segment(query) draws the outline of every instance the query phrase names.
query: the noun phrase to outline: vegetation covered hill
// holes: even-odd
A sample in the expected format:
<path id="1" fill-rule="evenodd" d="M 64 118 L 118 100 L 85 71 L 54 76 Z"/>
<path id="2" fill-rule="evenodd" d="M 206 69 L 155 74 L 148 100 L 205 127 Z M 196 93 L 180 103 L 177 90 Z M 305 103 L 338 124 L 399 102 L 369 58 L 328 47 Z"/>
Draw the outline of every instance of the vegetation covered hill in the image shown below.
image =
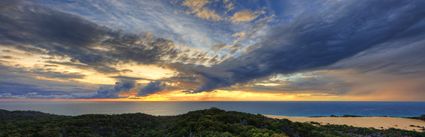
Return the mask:
<path id="1" fill-rule="evenodd" d="M 284 137 L 288 136 L 293 137 L 335 137 L 340 136 L 353 137 L 361 137 L 365 136 L 372 137 L 425 137 L 424 133 L 394 129 L 380 130 L 365 128 L 358 128 L 349 126 L 327 125 L 321 125 L 306 123 L 298 123 L 285 120 L 272 119 L 259 115 L 230 111 L 226 111 L 214 108 L 209 109 L 189 112 L 190 113 L 174 116 L 153 116 L 140 113 L 112 115 L 94 115 L 68 116 L 61 116 L 29 111 L 12 111 L 0 110 L 0 137 Z"/>
<path id="2" fill-rule="evenodd" d="M 425 121 L 425 114 L 417 117 L 411 117 L 409 118 L 417 119 Z"/>

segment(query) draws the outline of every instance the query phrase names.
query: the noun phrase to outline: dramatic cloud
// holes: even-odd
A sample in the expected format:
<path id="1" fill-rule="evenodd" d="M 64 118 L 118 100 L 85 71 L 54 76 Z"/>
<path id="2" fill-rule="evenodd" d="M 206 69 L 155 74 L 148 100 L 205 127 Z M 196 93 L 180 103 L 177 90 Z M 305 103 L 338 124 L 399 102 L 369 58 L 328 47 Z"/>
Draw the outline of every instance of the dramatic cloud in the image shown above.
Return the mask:
<path id="1" fill-rule="evenodd" d="M 416 35 L 408 33 L 403 33 L 422 22 L 425 15 L 425 8 L 417 5 L 425 5 L 424 1 L 371 1 L 359 3 L 352 3 L 347 1 L 328 6 L 327 9 L 317 13 L 304 14 L 300 17 L 294 18 L 290 24 L 285 24 L 275 28 L 263 41 L 257 44 L 259 47 L 237 58 L 227 60 L 210 68 L 195 68 L 204 80 L 204 84 L 198 88 L 195 92 L 206 91 L 217 88 L 230 86 L 236 83 L 243 83 L 256 79 L 279 73 L 285 74 L 316 69 L 322 67 L 328 66 L 343 59 L 351 57 L 361 52 L 383 43 L 407 38 Z M 363 13 L 368 10 L 368 14 Z"/>
<path id="2" fill-rule="evenodd" d="M 423 86 L 425 71 L 425 58 L 423 52 L 425 48 L 425 1 L 417 0 L 376 0 L 362 1 L 350 0 L 286 1 L 182 0 L 173 1 L 159 0 L 133 0 L 119 1 L 113 0 L 45 1 L 1 0 L 0 8 L 0 98 L 125 98 L 154 100 L 195 97 L 201 99 L 210 96 L 228 99 L 230 95 L 245 93 L 251 97 L 263 95 L 280 95 L 286 99 L 303 94 L 309 96 L 348 97 L 372 96 L 381 99 L 396 99 L 402 93 L 410 94 L 398 98 L 405 100 L 423 100 Z"/>
<path id="3" fill-rule="evenodd" d="M 218 60 L 214 58 L 208 58 L 206 54 L 194 51 L 190 49 L 178 49 L 172 41 L 161 38 L 157 38 L 149 33 L 139 35 L 117 31 L 96 24 L 81 17 L 52 9 L 31 2 L 19 1 L 9 3 L 0 8 L 0 44 L 4 53 L 13 54 L 9 49 L 13 49 L 26 52 L 24 54 L 33 54 L 38 56 L 42 59 L 39 64 L 29 63 L 35 65 L 26 67 L 34 67 L 43 63 L 45 67 L 58 67 L 73 68 L 71 71 L 93 69 L 101 73 L 107 73 L 108 75 L 125 73 L 130 69 L 121 69 L 118 65 L 128 63 L 136 63 L 129 67 L 135 67 L 139 64 L 158 64 L 160 65 L 180 61 L 184 62 L 189 60 L 194 63 L 205 61 Z M 81 81 L 89 82 L 93 80 L 97 80 L 94 72 L 85 72 L 90 75 L 91 79 L 84 80 L 85 74 L 74 72 L 59 72 L 59 68 L 54 71 L 40 67 L 24 70 L 32 74 L 31 77 L 37 78 L 41 81 L 48 81 L 55 80 L 63 82 L 74 79 Z M 127 91 L 126 87 L 135 84 L 135 80 L 118 81 L 113 89 L 101 87 L 92 98 L 116 98 L 122 91 Z M 19 65 L 28 62 L 25 58 L 34 58 L 31 56 L 23 56 L 20 62 L 11 62 L 6 64 L 11 66 L 15 64 Z M 0 91 L 9 94 L 10 86 L 3 86 Z M 33 88 L 27 91 L 21 88 L 16 88 L 16 91 L 23 92 L 28 92 L 37 91 Z M 89 97 L 86 95 L 77 95 L 69 97 Z M 4 56 L 3 59 L 15 59 L 10 56 Z M 43 88 L 37 88 L 40 92 Z M 78 90 L 75 87 L 70 90 Z M 18 83 L 14 85 L 25 85 Z M 191 57 L 194 53 L 197 56 Z M 136 78 L 139 79 L 147 79 L 145 78 Z M 14 68 L 19 69 L 15 65 Z"/>
<path id="4" fill-rule="evenodd" d="M 165 89 L 165 84 L 160 81 L 153 81 L 149 83 L 146 86 L 139 90 L 138 95 L 141 96 L 145 96 L 156 92 L 161 91 Z"/>
<path id="5" fill-rule="evenodd" d="M 66 56 L 71 58 L 73 62 L 68 65 L 81 63 L 80 67 L 85 65 L 106 73 L 119 72 L 114 68 L 109 65 L 120 62 L 127 62 L 131 61 L 144 64 L 152 64 L 162 62 L 164 58 L 176 58 L 179 52 L 174 46 L 173 42 L 169 40 L 160 38 L 154 38 L 150 36 L 143 36 L 131 34 L 124 34 L 95 24 L 82 18 L 69 14 L 53 10 L 32 4 L 21 2 L 24 4 L 11 5 L 1 8 L 0 21 L 0 44 L 7 46 L 11 46 L 31 52 L 40 52 L 46 54 L 57 56 Z"/>

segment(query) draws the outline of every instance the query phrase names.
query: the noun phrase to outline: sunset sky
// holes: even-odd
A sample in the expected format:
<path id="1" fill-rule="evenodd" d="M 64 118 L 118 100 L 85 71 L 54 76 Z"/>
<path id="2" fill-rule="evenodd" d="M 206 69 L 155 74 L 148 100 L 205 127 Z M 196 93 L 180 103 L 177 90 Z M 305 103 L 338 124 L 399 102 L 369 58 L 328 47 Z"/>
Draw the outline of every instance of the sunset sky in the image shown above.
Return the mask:
<path id="1" fill-rule="evenodd" d="M 425 0 L 0 0 L 0 100 L 50 99 L 54 100 L 153 101 L 425 101 Z"/>

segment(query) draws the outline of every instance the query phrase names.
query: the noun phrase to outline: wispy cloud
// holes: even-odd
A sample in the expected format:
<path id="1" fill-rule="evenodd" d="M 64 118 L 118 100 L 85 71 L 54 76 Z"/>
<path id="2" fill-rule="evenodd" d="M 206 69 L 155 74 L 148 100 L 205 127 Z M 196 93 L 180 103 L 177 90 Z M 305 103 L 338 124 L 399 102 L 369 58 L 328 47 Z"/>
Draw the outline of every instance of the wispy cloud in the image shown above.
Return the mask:
<path id="1" fill-rule="evenodd" d="M 235 23 L 248 22 L 254 20 L 256 17 L 257 19 L 258 14 L 257 16 L 256 13 L 251 12 L 253 11 L 243 10 L 245 11 L 241 11 L 234 13 L 232 17 L 230 18 L 233 23 Z"/>
<path id="2" fill-rule="evenodd" d="M 206 5 L 210 2 L 207 0 L 186 0 L 181 4 L 183 5 L 189 8 L 190 8 L 190 13 L 195 15 L 200 18 L 213 21 L 219 21 L 223 18 L 214 11 L 206 7 Z"/>

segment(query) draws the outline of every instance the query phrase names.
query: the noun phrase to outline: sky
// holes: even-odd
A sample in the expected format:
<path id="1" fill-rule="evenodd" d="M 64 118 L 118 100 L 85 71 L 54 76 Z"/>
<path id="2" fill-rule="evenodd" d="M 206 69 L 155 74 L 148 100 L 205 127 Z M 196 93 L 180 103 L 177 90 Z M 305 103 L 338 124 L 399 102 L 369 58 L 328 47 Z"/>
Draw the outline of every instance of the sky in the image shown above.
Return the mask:
<path id="1" fill-rule="evenodd" d="M 67 100 L 132 101 L 425 101 L 425 1 L 421 0 L 101 0 L 1 0 L 0 5 L 0 100 Z"/>

